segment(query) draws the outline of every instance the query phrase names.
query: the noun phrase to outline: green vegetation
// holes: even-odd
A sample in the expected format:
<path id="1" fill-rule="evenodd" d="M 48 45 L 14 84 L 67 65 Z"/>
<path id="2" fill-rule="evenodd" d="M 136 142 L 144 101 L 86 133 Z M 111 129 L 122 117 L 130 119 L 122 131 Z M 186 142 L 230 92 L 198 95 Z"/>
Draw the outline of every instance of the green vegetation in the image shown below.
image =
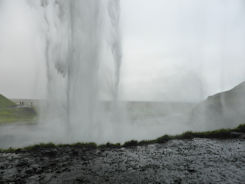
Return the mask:
<path id="1" fill-rule="evenodd" d="M 30 107 L 20 107 L 20 108 L 13 102 L 5 97 L 1 95 L 0 96 L 0 124 L 6 123 L 21 122 L 28 122 L 32 121 L 35 118 L 37 114 L 34 108 Z"/>
<path id="2" fill-rule="evenodd" d="M 120 148 L 121 146 L 121 144 L 119 143 L 114 144 L 110 143 L 106 143 L 108 144 L 101 145 L 98 147 L 103 149 L 104 148 Z"/>
<path id="3" fill-rule="evenodd" d="M 124 147 L 131 147 L 138 146 L 138 141 L 134 140 L 130 140 L 132 141 L 125 142 L 123 146 Z"/>
<path id="4" fill-rule="evenodd" d="M 25 149 L 16 149 L 10 148 L 11 152 L 26 151 L 39 151 L 41 149 L 47 149 L 56 148 L 54 147 L 58 146 L 53 143 L 46 143 L 48 144 L 41 143 L 41 144 L 29 146 L 24 148 Z"/>
<path id="5" fill-rule="evenodd" d="M 74 143 L 76 144 L 68 145 L 59 145 L 62 146 L 70 146 L 78 148 L 83 148 L 92 149 L 96 149 L 97 148 L 97 144 L 95 143 Z"/>
<path id="6" fill-rule="evenodd" d="M 233 130 L 237 132 L 245 133 L 245 124 L 242 124 L 240 125 L 236 128 Z"/>
<path id="7" fill-rule="evenodd" d="M 8 108 L 0 109 L 0 124 L 3 123 L 21 122 L 28 122 L 33 120 L 36 116 L 37 115 L 35 110 L 33 108 L 25 107 L 23 108 Z"/>
<path id="8" fill-rule="evenodd" d="M 52 149 L 64 147 L 71 147 L 76 148 L 91 149 L 91 150 L 99 148 L 102 149 L 116 149 L 124 147 L 128 148 L 129 147 L 133 147 L 154 144 L 162 144 L 167 142 L 171 140 L 175 140 L 177 139 L 181 140 L 186 139 L 200 138 L 219 139 L 228 139 L 241 138 L 241 135 L 245 134 L 245 124 L 241 124 L 243 125 L 239 125 L 237 128 L 231 129 L 222 129 L 213 131 L 201 132 L 191 132 L 189 131 L 182 134 L 173 136 L 165 135 L 154 140 L 144 140 L 139 142 L 135 140 L 130 141 L 126 142 L 122 145 L 120 143 L 114 144 L 109 143 L 102 145 L 97 146 L 97 144 L 93 143 L 77 143 L 69 145 L 67 144 L 56 145 L 52 143 L 45 144 L 41 144 L 25 147 L 26 148 L 16 149 L 10 148 L 6 150 L 0 150 L 0 152 L 15 152 L 36 151 L 44 149 Z"/>
<path id="9" fill-rule="evenodd" d="M 16 105 L 16 104 L 2 95 L 0 93 L 0 109 L 4 108 L 15 107 Z"/>

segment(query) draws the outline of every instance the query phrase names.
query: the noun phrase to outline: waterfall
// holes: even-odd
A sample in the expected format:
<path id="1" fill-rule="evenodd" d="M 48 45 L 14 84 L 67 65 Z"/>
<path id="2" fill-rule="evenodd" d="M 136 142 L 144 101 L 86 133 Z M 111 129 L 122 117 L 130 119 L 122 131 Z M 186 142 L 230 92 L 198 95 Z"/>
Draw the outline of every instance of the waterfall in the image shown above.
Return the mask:
<path id="1" fill-rule="evenodd" d="M 74 0 L 70 1 L 64 0 L 42 0 L 41 5 L 43 8 L 43 19 L 46 25 L 46 55 L 47 77 L 47 99 L 48 103 L 45 112 L 47 116 L 47 121 L 65 128 L 69 137 L 73 139 L 78 138 L 83 141 L 95 141 L 103 136 L 103 129 L 101 124 L 111 120 L 110 116 L 117 111 L 113 110 L 108 114 L 104 109 L 104 103 L 101 103 L 100 93 L 101 89 L 99 84 L 104 81 L 100 74 L 104 64 L 110 60 L 112 64 L 112 80 L 113 85 L 109 86 L 112 93 L 111 96 L 114 105 L 117 99 L 118 90 L 120 79 L 121 53 L 120 24 L 120 4 L 119 0 Z M 112 109 L 116 109 L 115 105 Z"/>

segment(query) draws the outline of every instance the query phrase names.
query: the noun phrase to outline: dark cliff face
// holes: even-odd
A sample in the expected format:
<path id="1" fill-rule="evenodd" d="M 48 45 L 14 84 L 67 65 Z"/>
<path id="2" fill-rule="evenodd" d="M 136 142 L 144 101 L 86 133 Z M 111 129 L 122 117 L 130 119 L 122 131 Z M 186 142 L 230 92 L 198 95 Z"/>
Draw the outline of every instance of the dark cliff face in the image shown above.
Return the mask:
<path id="1" fill-rule="evenodd" d="M 221 93 L 208 97 L 208 99 L 194 107 L 191 113 L 190 121 L 193 125 L 195 129 L 199 129 L 204 130 L 220 128 L 230 128 L 236 126 L 245 122 L 245 81 L 243 83 L 228 91 Z"/>

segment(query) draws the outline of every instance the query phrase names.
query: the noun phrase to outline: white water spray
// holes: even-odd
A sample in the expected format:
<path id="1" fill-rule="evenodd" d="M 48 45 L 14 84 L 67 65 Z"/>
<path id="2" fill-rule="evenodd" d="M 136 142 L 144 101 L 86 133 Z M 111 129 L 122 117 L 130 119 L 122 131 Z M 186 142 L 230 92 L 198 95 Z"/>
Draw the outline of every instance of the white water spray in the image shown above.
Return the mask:
<path id="1" fill-rule="evenodd" d="M 42 6 L 45 10 L 44 17 L 47 27 L 46 55 L 47 75 L 48 80 L 47 85 L 48 105 L 45 113 L 49 115 L 47 120 L 64 127 L 72 140 L 77 139 L 84 141 L 95 141 L 103 136 L 104 130 L 100 129 L 107 122 L 111 120 L 110 116 L 116 111 L 114 110 L 109 113 L 104 111 L 104 103 L 101 104 L 99 83 L 103 82 L 100 75 L 104 63 L 111 59 L 113 63 L 113 84 L 111 87 L 112 95 L 111 100 L 117 100 L 117 96 L 120 78 L 121 50 L 119 21 L 120 17 L 120 2 L 117 0 L 105 0 L 101 1 L 93 0 L 76 0 L 72 1 L 60 0 L 54 0 L 50 1 L 42 0 Z M 106 50 L 111 52 L 102 53 Z M 113 109 L 117 108 L 113 105 Z"/>

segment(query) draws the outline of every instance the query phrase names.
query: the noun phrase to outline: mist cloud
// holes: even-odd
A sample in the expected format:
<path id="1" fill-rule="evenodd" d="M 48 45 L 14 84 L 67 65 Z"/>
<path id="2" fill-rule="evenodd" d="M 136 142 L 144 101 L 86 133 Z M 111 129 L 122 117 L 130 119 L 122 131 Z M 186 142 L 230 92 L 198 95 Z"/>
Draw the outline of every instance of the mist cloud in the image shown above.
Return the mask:
<path id="1" fill-rule="evenodd" d="M 182 75 L 200 79 L 200 84 L 194 86 L 196 89 L 203 88 L 204 94 L 200 95 L 200 90 L 195 90 L 195 101 L 198 95 L 204 97 L 230 88 L 245 80 L 244 63 L 245 56 L 244 52 L 245 46 L 245 24 L 244 20 L 245 16 L 244 9 L 245 4 L 243 0 L 209 0 L 205 1 L 189 0 L 154 0 L 150 1 L 146 0 L 124 0 L 121 2 L 122 12 L 122 21 L 123 55 L 121 85 L 122 96 L 127 99 L 152 100 L 165 100 L 177 98 L 177 96 L 170 91 L 178 91 L 180 87 L 191 84 L 193 79 L 189 79 L 190 77 L 181 78 Z M 40 19 L 40 12 L 36 11 L 35 6 L 39 6 L 37 2 L 21 0 L 17 1 L 11 0 L 0 0 L 0 7 L 0 92 L 10 97 L 37 98 L 44 97 L 45 81 L 44 37 L 43 23 Z M 166 89 L 169 85 L 167 84 L 171 84 L 171 90 Z M 190 99 L 184 96 L 179 100 Z"/>

